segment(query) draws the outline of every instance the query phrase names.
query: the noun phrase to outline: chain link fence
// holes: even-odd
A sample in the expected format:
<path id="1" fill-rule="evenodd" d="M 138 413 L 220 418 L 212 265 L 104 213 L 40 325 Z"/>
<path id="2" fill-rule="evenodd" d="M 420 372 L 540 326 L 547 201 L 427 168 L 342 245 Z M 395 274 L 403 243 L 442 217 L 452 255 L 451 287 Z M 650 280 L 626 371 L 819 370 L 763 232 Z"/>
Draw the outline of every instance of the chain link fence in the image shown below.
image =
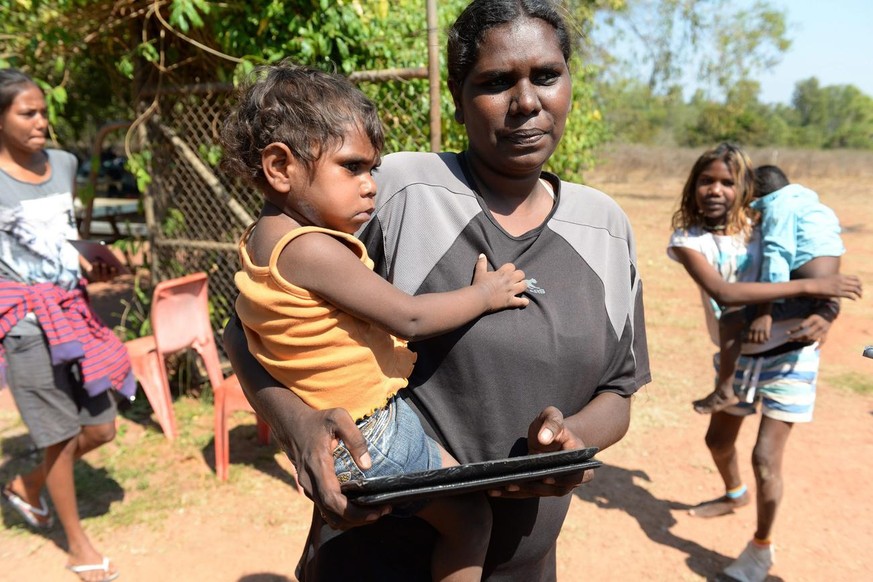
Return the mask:
<path id="1" fill-rule="evenodd" d="M 149 232 L 151 283 L 199 271 L 208 272 L 213 326 L 218 336 L 232 313 L 236 292 L 233 277 L 238 268 L 237 242 L 243 231 L 258 215 L 263 199 L 258 191 L 217 171 L 216 165 L 220 157 L 219 136 L 222 120 L 233 93 L 232 86 L 213 84 L 176 87 L 162 90 L 158 106 L 144 125 L 145 148 L 151 152 L 151 170 L 152 182 L 143 197 Z M 353 74 L 351 79 L 377 103 L 385 126 L 388 150 L 426 149 L 430 136 L 429 125 L 420 121 L 429 119 L 431 109 L 427 68 Z"/>

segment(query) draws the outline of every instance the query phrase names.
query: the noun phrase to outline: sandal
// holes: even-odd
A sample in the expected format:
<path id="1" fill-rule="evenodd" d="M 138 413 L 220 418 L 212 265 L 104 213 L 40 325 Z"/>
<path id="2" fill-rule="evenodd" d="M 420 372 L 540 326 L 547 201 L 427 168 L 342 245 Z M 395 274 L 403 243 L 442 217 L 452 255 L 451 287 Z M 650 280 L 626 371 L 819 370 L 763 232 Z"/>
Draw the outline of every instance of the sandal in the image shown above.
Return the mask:
<path id="1" fill-rule="evenodd" d="M 728 397 L 717 391 L 714 391 L 702 399 L 697 400 L 692 403 L 695 411 L 700 414 L 712 414 L 723 410 L 738 403 L 738 399 L 733 395 Z"/>
<path id="2" fill-rule="evenodd" d="M 40 493 L 40 507 L 35 507 L 28 503 L 11 489 L 11 484 L 6 484 L 2 490 L 2 498 L 31 526 L 37 529 L 48 529 L 52 527 L 54 522 L 53 516 L 50 511 L 47 501 L 44 495 Z"/>
<path id="3" fill-rule="evenodd" d="M 85 580 L 81 575 L 85 573 L 97 571 L 102 571 L 105 575 L 100 582 L 108 582 L 114 580 L 119 577 L 120 572 L 109 573 L 110 558 L 104 556 L 102 562 L 98 564 L 68 565 L 66 568 L 76 574 L 82 579 Z"/>

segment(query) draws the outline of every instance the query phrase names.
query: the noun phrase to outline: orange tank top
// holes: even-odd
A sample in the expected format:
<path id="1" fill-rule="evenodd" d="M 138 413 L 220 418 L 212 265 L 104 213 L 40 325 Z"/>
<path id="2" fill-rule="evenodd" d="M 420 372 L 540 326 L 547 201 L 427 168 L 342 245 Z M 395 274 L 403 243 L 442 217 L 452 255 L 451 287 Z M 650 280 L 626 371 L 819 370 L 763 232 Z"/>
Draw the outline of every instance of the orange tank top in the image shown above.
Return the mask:
<path id="1" fill-rule="evenodd" d="M 256 223 L 247 229 L 239 243 L 239 254 L 242 268 L 234 277 L 240 293 L 236 301 L 236 310 L 244 328 L 250 351 L 272 376 L 294 392 L 308 405 L 316 409 L 345 408 L 356 421 L 384 406 L 389 398 L 406 385 L 415 360 L 415 354 L 406 348 L 406 343 L 379 328 L 347 313 L 307 290 L 290 283 L 279 274 L 276 264 L 281 251 L 296 237 L 312 232 L 326 233 L 348 244 L 371 271 L 374 265 L 361 241 L 349 234 L 317 227 L 300 227 L 283 236 L 273 249 L 268 267 L 253 265 L 245 244 Z"/>

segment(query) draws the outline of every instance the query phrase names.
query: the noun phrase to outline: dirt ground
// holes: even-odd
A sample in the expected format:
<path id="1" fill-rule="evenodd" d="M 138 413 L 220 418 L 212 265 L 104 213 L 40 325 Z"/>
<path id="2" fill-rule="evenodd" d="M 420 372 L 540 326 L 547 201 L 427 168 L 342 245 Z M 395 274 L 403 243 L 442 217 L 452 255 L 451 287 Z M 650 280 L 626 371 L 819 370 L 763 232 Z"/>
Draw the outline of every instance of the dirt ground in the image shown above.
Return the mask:
<path id="1" fill-rule="evenodd" d="M 686 515 L 688 506 L 724 493 L 703 441 L 708 418 L 693 413 L 689 402 L 710 387 L 712 346 L 706 336 L 698 293 L 681 267 L 665 258 L 670 216 L 685 176 L 664 176 L 656 172 L 616 172 L 607 167 L 590 175 L 588 182 L 614 196 L 628 213 L 637 233 L 654 381 L 634 398 L 631 430 L 622 442 L 597 456 L 605 463 L 593 481 L 576 491 L 559 543 L 559 581 L 664 580 L 710 580 L 739 553 L 754 531 L 755 513 L 752 505 L 726 517 L 704 520 Z M 84 524 L 98 546 L 116 561 L 124 581 L 192 580 L 264 582 L 294 580 L 293 569 L 305 538 L 311 503 L 295 489 L 288 462 L 276 449 L 256 445 L 252 417 L 241 413 L 231 434 L 231 479 L 221 484 L 214 478 L 210 408 L 179 401 L 186 426 L 179 441 L 167 442 L 154 426 L 121 418 L 118 440 L 80 463 L 76 481 L 94 488 L 79 488 Z M 873 509 L 868 486 L 873 480 L 873 360 L 861 357 L 863 347 L 873 342 L 873 206 L 870 202 L 873 175 L 828 177 L 789 171 L 793 178 L 816 190 L 841 218 L 847 250 L 842 271 L 861 275 L 867 285 L 867 299 L 846 304 L 825 345 L 814 423 L 794 427 L 786 456 L 784 501 L 774 533 L 778 553 L 770 581 L 847 581 L 873 579 Z M 18 516 L 4 509 L 0 537 L 0 580 L 75 580 L 64 568 L 63 534 L 58 527 L 43 535 L 26 530 Z M 26 439 L 6 390 L 0 393 L 0 478 L 7 479 L 26 461 Z M 754 417 L 746 422 L 739 444 L 748 485 L 755 489 L 748 461 L 758 421 Z M 116 300 L 118 289 L 96 290 L 98 299 Z"/>

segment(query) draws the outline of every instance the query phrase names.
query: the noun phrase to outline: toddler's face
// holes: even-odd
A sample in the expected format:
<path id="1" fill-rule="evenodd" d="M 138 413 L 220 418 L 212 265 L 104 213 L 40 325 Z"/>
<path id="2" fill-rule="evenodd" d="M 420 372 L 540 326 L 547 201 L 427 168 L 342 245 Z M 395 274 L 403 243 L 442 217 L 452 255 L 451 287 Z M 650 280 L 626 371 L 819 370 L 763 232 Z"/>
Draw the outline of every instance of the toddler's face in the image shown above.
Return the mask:
<path id="1" fill-rule="evenodd" d="M 304 226 L 318 226 L 351 234 L 355 232 L 370 219 L 375 208 L 376 185 L 372 175 L 380 160 L 379 152 L 375 149 L 369 139 L 359 128 L 355 127 L 346 133 L 343 143 L 325 150 L 314 166 L 311 174 L 302 171 L 288 198 L 286 210 Z"/>

